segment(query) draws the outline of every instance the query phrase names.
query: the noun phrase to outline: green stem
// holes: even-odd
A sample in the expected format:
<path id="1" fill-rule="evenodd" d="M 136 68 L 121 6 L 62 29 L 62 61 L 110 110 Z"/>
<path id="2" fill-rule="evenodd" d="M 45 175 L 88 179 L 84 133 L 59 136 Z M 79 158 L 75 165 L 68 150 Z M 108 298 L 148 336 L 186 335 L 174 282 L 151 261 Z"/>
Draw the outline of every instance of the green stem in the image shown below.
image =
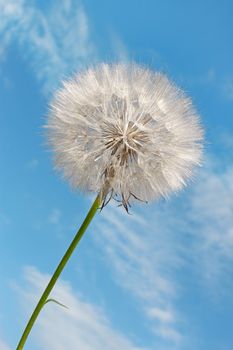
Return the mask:
<path id="1" fill-rule="evenodd" d="M 99 196 L 97 196 L 88 213 L 80 228 L 74 238 L 66 252 L 61 260 L 54 273 L 42 295 L 39 301 L 30 318 L 22 336 L 16 349 L 17 350 L 22 350 L 24 346 L 30 332 L 41 310 L 45 304 L 49 295 L 65 266 L 82 237 L 91 221 L 99 208 L 100 202 Z"/>

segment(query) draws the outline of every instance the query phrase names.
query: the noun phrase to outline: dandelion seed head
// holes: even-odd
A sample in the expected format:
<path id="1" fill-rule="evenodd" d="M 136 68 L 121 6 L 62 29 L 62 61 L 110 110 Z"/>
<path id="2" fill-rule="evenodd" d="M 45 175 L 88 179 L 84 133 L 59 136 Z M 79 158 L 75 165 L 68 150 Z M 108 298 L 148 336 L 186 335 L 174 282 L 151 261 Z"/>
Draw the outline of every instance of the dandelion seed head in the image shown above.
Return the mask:
<path id="1" fill-rule="evenodd" d="M 136 64 L 101 64 L 96 67 L 77 74 L 74 78 L 64 82 L 62 88 L 57 91 L 51 103 L 47 124 L 48 132 L 48 137 L 54 151 L 56 166 L 70 182 L 74 188 L 100 193 L 103 207 L 109 199 L 114 198 L 120 202 L 127 210 L 131 199 L 146 201 L 168 196 L 171 192 L 180 190 L 192 176 L 194 167 L 200 164 L 202 152 L 203 130 L 199 121 L 199 117 L 190 100 L 180 89 L 163 74 L 155 72 Z"/>

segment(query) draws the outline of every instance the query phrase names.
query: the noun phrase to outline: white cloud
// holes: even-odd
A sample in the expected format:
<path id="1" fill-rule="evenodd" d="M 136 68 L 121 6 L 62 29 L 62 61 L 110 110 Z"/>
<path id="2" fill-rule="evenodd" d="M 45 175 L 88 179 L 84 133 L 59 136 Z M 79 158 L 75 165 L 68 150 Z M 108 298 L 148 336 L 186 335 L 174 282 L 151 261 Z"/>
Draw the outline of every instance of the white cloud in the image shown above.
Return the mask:
<path id="1" fill-rule="evenodd" d="M 0 0 L 0 30 L 3 34 L 3 40 L 6 44 L 12 40 L 16 40 L 19 44 L 22 50 L 22 54 L 33 68 L 37 77 L 42 82 L 46 92 L 51 92 L 57 85 L 60 79 L 73 72 L 85 66 L 89 63 L 95 61 L 96 55 L 96 50 L 90 38 L 90 33 L 88 19 L 84 9 L 80 2 L 76 2 L 69 0 L 54 3 L 52 8 L 46 13 L 31 3 L 23 0 L 10 0 L 8 1 Z M 1 54 L 3 56 L 5 48 Z"/>
<path id="2" fill-rule="evenodd" d="M 225 100 L 233 101 L 233 77 L 231 73 L 223 75 L 222 72 L 218 72 L 214 67 L 208 69 L 208 70 L 204 72 L 200 72 L 199 74 L 183 77 L 183 80 L 185 80 L 186 84 L 202 85 L 202 88 L 206 86 L 209 88 L 207 89 L 213 89 L 213 92 L 215 95 L 218 94 L 223 97 L 224 101 Z"/>
<path id="3" fill-rule="evenodd" d="M 4 341 L 0 339 L 0 350 L 10 350 L 10 349 L 6 343 L 4 342 L 2 342 Z"/>
<path id="4" fill-rule="evenodd" d="M 51 296 L 69 307 L 69 309 L 65 309 L 51 302 L 45 306 L 39 317 L 35 326 L 33 334 L 35 335 L 34 346 L 38 346 L 40 350 L 65 350 L 63 349 L 75 350 L 79 349 L 86 350 L 117 350 L 121 349 L 128 350 L 146 350 L 146 349 L 135 345 L 133 341 L 129 339 L 118 331 L 113 329 L 105 313 L 101 308 L 86 301 L 81 297 L 74 293 L 69 283 L 60 280 L 57 284 Z M 29 312 L 29 308 L 31 309 L 48 281 L 48 275 L 41 274 L 35 267 L 27 267 L 24 273 L 24 277 L 26 282 L 26 286 L 20 290 L 21 297 L 24 305 L 24 309 Z"/>
<path id="5" fill-rule="evenodd" d="M 102 217 L 97 224 L 98 234 L 94 236 L 98 238 L 99 244 L 104 247 L 104 251 L 107 255 L 108 262 L 111 262 L 116 279 L 120 286 L 127 289 L 133 296 L 137 298 L 145 315 L 151 322 L 151 329 L 156 335 L 169 341 L 177 343 L 181 341 L 182 336 L 177 329 L 178 321 L 178 316 L 174 306 L 174 302 L 176 298 L 176 282 L 172 275 L 175 270 L 180 263 L 176 250 L 177 245 L 175 242 L 173 234 L 166 226 L 167 221 L 163 221 L 163 213 L 155 210 L 155 207 L 149 209 L 144 205 L 142 211 L 147 214 L 144 217 L 138 213 L 129 216 L 120 209 L 113 206 L 109 206 L 104 209 L 102 213 Z"/>
<path id="6" fill-rule="evenodd" d="M 52 224 L 58 224 L 60 222 L 61 216 L 61 211 L 59 209 L 55 208 L 51 211 L 51 212 L 48 219 L 50 220 L 48 221 Z"/>
<path id="7" fill-rule="evenodd" d="M 229 159 L 227 159 L 227 163 L 231 157 L 233 150 L 233 133 L 228 130 L 229 131 L 226 131 L 220 135 L 219 144 L 225 148 L 224 151 L 225 158 L 228 158 L 229 156 Z"/>
<path id="8" fill-rule="evenodd" d="M 181 334 L 172 327 L 162 325 L 159 327 L 154 329 L 154 333 L 165 339 L 169 339 L 175 343 L 178 344 L 181 342 L 182 338 Z"/>
<path id="9" fill-rule="evenodd" d="M 124 62 L 128 62 L 130 59 L 128 50 L 126 46 L 123 42 L 121 38 L 114 32 L 112 30 L 110 37 L 111 35 L 111 44 L 116 57 L 119 61 Z"/>
<path id="10" fill-rule="evenodd" d="M 114 279 L 122 287 L 127 289 L 132 297 L 136 297 L 142 310 L 150 322 L 150 327 L 156 335 L 180 345 L 186 334 L 190 315 L 183 315 L 176 305 L 176 300 L 182 299 L 182 290 L 187 287 L 179 284 L 176 274 L 184 268 L 194 272 L 193 277 L 198 276 L 195 282 L 198 286 L 201 279 L 204 283 L 203 287 L 207 294 L 214 290 L 219 296 L 228 288 L 227 283 L 231 280 L 232 284 L 233 238 L 233 165 L 224 166 L 216 160 L 206 163 L 206 169 L 202 169 L 196 183 L 190 185 L 189 192 L 180 194 L 181 200 L 164 203 L 157 203 L 149 208 L 144 204 L 131 216 L 126 215 L 123 211 L 113 205 L 106 207 L 101 214 L 101 217 L 96 224 L 98 232 L 95 236 L 99 245 L 103 247 L 108 263 L 112 268 Z M 216 288 L 210 288 L 214 283 Z M 189 235 L 190 239 L 186 239 Z"/>
<path id="11" fill-rule="evenodd" d="M 233 79 L 232 77 L 228 77 L 228 78 L 224 80 L 223 85 L 223 93 L 226 98 L 230 100 L 233 100 Z"/>
<path id="12" fill-rule="evenodd" d="M 168 339 L 176 344 L 180 344 L 182 340 L 182 337 L 179 331 L 177 331 L 174 327 L 174 323 L 178 323 L 174 316 L 175 315 L 174 310 L 170 309 L 167 307 L 163 309 L 161 308 L 156 307 L 152 307 L 147 310 L 147 316 L 152 320 L 156 321 L 156 325 L 152 328 L 153 332 L 158 336 L 165 339 Z"/>
<path id="13" fill-rule="evenodd" d="M 191 185 L 188 192 L 180 193 L 180 200 L 168 203 L 157 203 L 153 206 L 141 205 L 132 216 L 127 215 L 121 208 L 116 208 L 115 203 L 106 207 L 95 222 L 98 232 L 94 236 L 97 244 L 101 246 L 114 281 L 129 292 L 129 297 L 135 299 L 135 307 L 139 307 L 146 320 L 142 317 L 144 324 L 148 325 L 161 345 L 167 348 L 182 348 L 184 337 L 192 343 L 189 325 L 190 315 L 185 315 L 179 308 L 183 290 L 190 286 L 181 285 L 176 274 L 182 271 L 183 266 L 189 272 L 195 271 L 193 283 L 199 284 L 201 280 L 205 282 L 202 292 L 214 291 L 221 295 L 227 280 L 232 280 L 233 242 L 233 167 L 232 163 L 224 167 L 216 159 L 206 164 L 206 169 L 202 169 L 196 183 Z M 45 318 L 39 326 L 38 337 L 43 342 L 41 346 L 59 350 L 65 348 L 65 344 L 71 345 L 76 339 L 74 335 L 76 327 L 83 329 L 73 313 L 64 314 L 65 311 L 54 305 Z M 118 332 L 112 330 L 109 322 L 105 316 L 100 318 L 100 330 L 97 326 L 97 316 L 92 316 L 95 326 L 84 323 L 87 327 L 94 327 L 96 333 L 109 333 L 126 341 L 126 345 L 120 345 L 119 340 L 115 341 L 119 348 L 130 349 L 135 347 L 134 343 Z M 84 302 L 72 292 L 69 284 L 61 285 L 65 287 L 65 292 L 56 292 L 56 298 L 76 311 L 81 308 L 81 313 L 86 313 L 80 304 Z M 63 327 L 65 321 L 67 331 L 63 343 L 63 338 L 59 339 L 61 346 L 54 344 L 52 339 L 55 335 L 55 329 L 48 324 L 54 315 L 55 306 L 55 315 L 58 320 L 59 329 Z M 45 277 L 32 269 L 26 274 L 31 286 L 36 286 L 34 292 L 30 290 L 31 297 L 45 281 Z M 104 339 L 96 340 L 99 347 L 109 346 L 108 337 Z M 102 315 L 95 306 L 91 305 L 91 309 L 96 311 L 94 315 Z M 48 335 L 41 336 L 47 327 L 51 327 Z M 90 341 L 88 349 L 95 344 Z M 216 288 L 210 288 L 214 282 Z M 82 349 L 83 344 L 78 343 Z"/>
<path id="14" fill-rule="evenodd" d="M 45 93 L 51 94 L 58 85 L 61 79 L 66 78 L 70 75 L 83 68 L 98 61 L 98 51 L 91 37 L 91 25 L 83 5 L 81 1 L 69 0 L 54 2 L 48 5 L 46 12 L 42 10 L 32 1 L 20 0 L 0 0 L 0 32 L 1 36 L 0 61 L 5 59 L 8 45 L 12 42 L 17 43 L 21 50 L 21 54 L 27 64 L 33 69 L 37 79 L 41 82 Z M 108 40 L 113 53 L 113 58 L 122 61 L 129 61 L 129 55 L 126 47 L 118 35 L 113 30 L 109 34 L 110 39 Z"/>
<path id="15" fill-rule="evenodd" d="M 195 188 L 191 197 L 190 206 L 186 216 L 189 221 L 192 234 L 195 238 L 195 244 L 192 248 L 192 256 L 195 261 L 195 265 L 201 273 L 203 278 L 209 283 L 216 283 L 219 287 L 212 289 L 215 293 L 219 293 L 219 288 L 224 289 L 224 284 L 229 281 L 229 277 L 233 281 L 231 277 L 232 272 L 233 252 L 233 164 L 223 166 L 219 160 L 214 159 L 212 164 L 210 164 L 208 169 L 202 173 L 202 177 Z M 200 263 L 202 266 L 200 270 Z"/>
<path id="16" fill-rule="evenodd" d="M 174 316 L 172 311 L 168 309 L 160 309 L 155 307 L 148 309 L 148 316 L 153 319 L 157 319 L 161 322 L 165 322 L 163 323 L 169 322 L 169 323 L 173 321 L 174 320 Z"/>
<path id="17" fill-rule="evenodd" d="M 210 68 L 205 72 L 204 72 L 201 74 L 196 76 L 191 79 L 192 82 L 203 85 L 208 85 L 208 86 L 213 84 L 216 83 L 217 79 L 217 75 L 215 69 L 211 68 Z"/>
<path id="18" fill-rule="evenodd" d="M 38 168 L 39 164 L 39 160 L 34 158 L 35 159 L 31 159 L 26 165 L 26 168 L 31 171 L 32 171 Z"/>
<path id="19" fill-rule="evenodd" d="M 0 224 L 5 225 L 3 226 L 7 226 L 11 224 L 11 220 L 10 217 L 8 217 L 1 209 L 0 214 Z"/>

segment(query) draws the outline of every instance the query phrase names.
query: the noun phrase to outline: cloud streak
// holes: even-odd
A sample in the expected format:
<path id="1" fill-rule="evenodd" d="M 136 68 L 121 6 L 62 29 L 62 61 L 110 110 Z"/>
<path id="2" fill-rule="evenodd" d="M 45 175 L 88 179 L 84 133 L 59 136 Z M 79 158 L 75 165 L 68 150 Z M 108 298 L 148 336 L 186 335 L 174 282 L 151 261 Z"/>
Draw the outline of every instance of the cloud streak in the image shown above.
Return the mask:
<path id="1" fill-rule="evenodd" d="M 176 301 L 182 299 L 182 291 L 187 286 L 181 286 L 177 277 L 177 272 L 188 271 L 199 278 L 194 282 L 198 285 L 201 279 L 204 283 L 203 287 L 208 295 L 211 291 L 221 295 L 227 282 L 232 281 L 233 239 L 233 187 L 232 183 L 233 173 L 233 164 L 223 168 L 216 159 L 207 163 L 206 168 L 201 170 L 199 180 L 189 188 L 189 192 L 181 194 L 182 200 L 174 199 L 166 203 L 157 203 L 149 208 L 144 206 L 139 209 L 130 217 L 114 206 L 108 206 L 102 213 L 102 220 L 96 224 L 98 232 L 98 245 L 103 246 L 107 261 L 111 263 L 113 273 L 118 284 L 129 291 L 130 295 L 136 297 L 145 316 L 150 322 L 150 326 L 155 335 L 178 346 L 182 346 L 182 338 L 189 337 L 188 330 L 189 315 L 182 314 L 182 310 L 178 309 Z M 214 284 L 216 288 L 208 288 Z"/>
<path id="2" fill-rule="evenodd" d="M 58 84 L 59 80 L 79 69 L 85 67 L 89 62 L 93 63 L 96 58 L 96 49 L 90 38 L 90 31 L 88 18 L 83 7 L 80 2 L 75 2 L 68 0 L 54 4 L 47 14 L 29 2 L 22 0 L 12 0 L 6 1 L 0 0 L 0 31 L 3 35 L 4 47 L 11 41 L 17 41 L 21 49 L 22 54 L 33 69 L 38 79 L 42 82 L 44 90 L 47 93 L 52 91 Z M 2 51 L 1 56 L 4 56 Z"/>
<path id="3" fill-rule="evenodd" d="M 192 247 L 192 256 L 194 264 L 201 273 L 202 279 L 209 284 L 215 284 L 219 287 L 209 289 L 218 293 L 220 288 L 224 290 L 224 285 L 230 281 L 233 283 L 231 276 L 232 271 L 233 253 L 233 186 L 232 182 L 233 174 L 233 165 L 229 164 L 223 168 L 221 162 L 214 158 L 209 164 L 208 169 L 202 173 L 201 179 L 195 187 L 192 194 L 190 204 L 190 210 L 187 210 L 186 219 L 189 224 L 193 237 L 195 237 L 194 245 Z"/>
<path id="4" fill-rule="evenodd" d="M 70 284 L 60 280 L 53 291 L 52 296 L 69 307 L 69 309 L 64 309 L 56 304 L 50 303 L 44 308 L 38 319 L 34 332 L 35 337 L 33 341 L 34 345 L 39 347 L 39 349 L 62 350 L 66 349 L 73 350 L 79 349 L 86 350 L 117 350 L 121 349 L 128 350 L 146 350 L 146 348 L 137 346 L 133 341 L 119 331 L 114 329 L 103 309 L 84 300 L 84 298 L 74 293 Z M 27 267 L 24 271 L 24 277 L 25 287 L 19 290 L 24 309 L 29 312 L 29 308 L 32 309 L 34 304 L 40 295 L 48 280 L 49 276 L 41 273 L 34 267 Z"/>
<path id="5" fill-rule="evenodd" d="M 3 342 L 0 338 L 0 350 L 10 350 L 10 348 L 5 344 L 7 343 Z"/>
<path id="6" fill-rule="evenodd" d="M 114 206 L 109 206 L 103 211 L 102 219 L 97 225 L 99 241 L 104 248 L 107 260 L 112 263 L 113 271 L 120 286 L 126 289 L 139 300 L 140 304 L 145 316 L 151 321 L 151 330 L 159 337 L 167 341 L 177 344 L 181 341 L 182 336 L 177 327 L 178 321 L 177 313 L 174 306 L 174 302 L 176 298 L 176 283 L 172 276 L 179 262 L 179 258 L 175 252 L 175 243 L 172 231 L 168 231 L 164 224 L 162 212 L 160 213 L 152 208 L 147 212 L 147 216 L 143 217 L 140 213 L 135 213 L 130 217 L 118 208 L 114 208 Z M 148 209 L 143 207 L 145 213 Z"/>

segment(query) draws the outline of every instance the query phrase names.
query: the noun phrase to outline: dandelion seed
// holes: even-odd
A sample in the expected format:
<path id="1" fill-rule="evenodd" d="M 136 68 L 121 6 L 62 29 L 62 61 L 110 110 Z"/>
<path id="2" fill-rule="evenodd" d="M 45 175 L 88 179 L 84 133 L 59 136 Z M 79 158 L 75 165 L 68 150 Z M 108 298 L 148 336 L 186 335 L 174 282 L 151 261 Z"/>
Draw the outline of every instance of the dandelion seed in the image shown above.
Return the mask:
<path id="1" fill-rule="evenodd" d="M 113 198 L 118 201 L 127 211 L 131 200 L 149 201 L 162 197 L 167 197 L 171 192 L 180 190 L 192 175 L 194 167 L 200 164 L 202 149 L 203 131 L 197 114 L 190 99 L 172 82 L 165 75 L 152 71 L 136 64 L 102 64 L 76 75 L 73 79 L 64 82 L 62 88 L 56 93 L 51 105 L 47 126 L 49 140 L 54 150 L 56 166 L 72 184 L 74 188 L 96 192 L 100 194 L 102 208 Z"/>

